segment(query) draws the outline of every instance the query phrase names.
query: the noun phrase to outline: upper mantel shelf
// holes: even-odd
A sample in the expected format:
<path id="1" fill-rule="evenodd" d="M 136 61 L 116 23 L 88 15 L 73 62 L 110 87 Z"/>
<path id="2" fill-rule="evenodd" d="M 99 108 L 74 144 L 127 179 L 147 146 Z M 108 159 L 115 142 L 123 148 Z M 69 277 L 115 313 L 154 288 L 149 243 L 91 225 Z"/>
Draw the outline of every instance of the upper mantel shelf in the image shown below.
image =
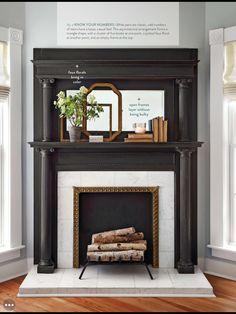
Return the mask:
<path id="1" fill-rule="evenodd" d="M 156 80 L 163 79 L 188 78 L 192 79 L 195 77 L 197 65 L 199 61 L 197 49 L 183 48 L 170 49 L 166 48 L 160 49 L 86 49 L 45 49 L 35 48 L 33 61 L 35 73 L 35 78 L 40 79 L 49 78 L 71 80 L 86 80 L 97 79 L 106 80 L 115 80 L 124 79 L 136 81 L 137 80 Z"/>
<path id="2" fill-rule="evenodd" d="M 63 60 L 73 61 L 74 60 L 85 60 L 90 62 L 92 61 L 96 62 L 107 61 L 114 62 L 112 61 L 127 62 L 146 61 L 150 62 L 159 60 L 160 61 L 174 62 L 185 61 L 197 61 L 197 56 L 198 54 L 197 49 L 189 48 L 148 48 L 150 49 L 142 48 L 125 48 L 127 49 L 119 48 L 112 48 L 114 49 L 106 48 L 95 49 L 91 48 L 78 49 L 64 48 L 65 49 L 49 48 L 45 49 L 41 48 L 34 48 L 34 60 L 38 62 L 41 61 L 52 62 L 57 62 Z"/>
<path id="3" fill-rule="evenodd" d="M 118 151 L 116 152 L 123 151 L 139 151 L 141 152 L 146 150 L 151 151 L 177 151 L 183 149 L 195 149 L 202 146 L 203 142 L 196 142 L 192 141 L 188 142 L 178 142 L 156 143 L 147 143 L 143 142 L 137 143 L 113 142 L 92 143 L 86 142 L 73 143 L 69 142 L 51 142 L 37 141 L 35 142 L 29 142 L 30 146 L 35 148 L 42 149 L 64 149 L 84 151 L 84 150 L 88 151 L 92 150 L 101 151 Z"/>
<path id="4" fill-rule="evenodd" d="M 121 60 L 107 60 L 101 59 L 95 60 L 83 59 L 85 60 L 77 59 L 75 60 L 31 60 L 31 62 L 37 66 L 55 66 L 59 65 L 84 64 L 102 64 L 115 65 L 115 64 L 119 65 L 121 64 Z M 195 65 L 200 61 L 198 60 L 147 60 L 142 60 L 136 59 L 138 60 L 122 60 L 122 65 L 129 64 L 141 64 L 180 64 L 184 65 L 184 64 L 188 65 L 193 64 L 191 65 Z"/>

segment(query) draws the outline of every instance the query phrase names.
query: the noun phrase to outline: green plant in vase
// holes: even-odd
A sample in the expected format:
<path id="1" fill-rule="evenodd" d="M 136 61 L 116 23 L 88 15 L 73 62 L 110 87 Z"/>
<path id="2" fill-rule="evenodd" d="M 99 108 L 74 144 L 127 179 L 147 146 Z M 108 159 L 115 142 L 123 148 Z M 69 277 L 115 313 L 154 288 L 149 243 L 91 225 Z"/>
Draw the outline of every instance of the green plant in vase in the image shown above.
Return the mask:
<path id="1" fill-rule="evenodd" d="M 90 94 L 88 96 L 88 89 L 82 85 L 79 90 L 75 95 L 71 96 L 72 95 L 66 96 L 64 91 L 60 91 L 57 95 L 57 100 L 53 102 L 55 106 L 60 112 L 59 117 L 64 118 L 69 120 L 71 126 L 69 127 L 70 141 L 72 142 L 76 142 L 80 140 L 81 133 L 83 121 L 84 118 L 88 120 L 99 118 L 99 114 L 104 111 L 102 106 L 98 104 L 94 95 Z M 84 109 L 86 105 L 86 110 Z"/>

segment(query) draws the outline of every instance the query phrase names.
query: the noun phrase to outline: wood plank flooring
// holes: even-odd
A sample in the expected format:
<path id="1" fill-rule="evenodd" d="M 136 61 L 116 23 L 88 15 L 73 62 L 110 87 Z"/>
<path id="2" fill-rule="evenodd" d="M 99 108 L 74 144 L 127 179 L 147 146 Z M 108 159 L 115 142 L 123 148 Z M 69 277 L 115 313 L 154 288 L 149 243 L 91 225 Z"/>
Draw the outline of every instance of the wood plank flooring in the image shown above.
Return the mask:
<path id="1" fill-rule="evenodd" d="M 0 284 L 0 313 L 3 309 L 3 302 L 7 299 L 11 299 L 15 301 L 16 306 L 15 311 L 18 312 L 236 312 L 236 282 L 209 275 L 205 275 L 213 286 L 216 298 L 54 298 L 17 298 L 16 296 L 20 285 L 24 278 L 24 276 Z"/>

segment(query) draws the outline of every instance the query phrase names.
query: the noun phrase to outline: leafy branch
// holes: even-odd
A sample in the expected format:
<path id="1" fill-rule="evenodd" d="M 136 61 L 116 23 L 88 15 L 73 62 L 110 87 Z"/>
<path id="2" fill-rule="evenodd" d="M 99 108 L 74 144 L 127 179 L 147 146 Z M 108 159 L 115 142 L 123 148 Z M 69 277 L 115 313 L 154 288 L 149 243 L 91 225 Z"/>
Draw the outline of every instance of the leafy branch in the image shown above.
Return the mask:
<path id="1" fill-rule="evenodd" d="M 69 120 L 72 126 L 82 126 L 83 118 L 90 120 L 97 118 L 99 118 L 99 114 L 104 111 L 103 107 L 97 103 L 94 95 L 88 94 L 88 90 L 85 86 L 81 86 L 78 93 L 73 96 L 66 96 L 64 91 L 60 91 L 57 95 L 57 100 L 53 102 L 55 106 L 60 112 L 59 116 L 62 118 L 65 118 Z M 90 105 L 85 109 L 85 107 L 86 105 Z"/>

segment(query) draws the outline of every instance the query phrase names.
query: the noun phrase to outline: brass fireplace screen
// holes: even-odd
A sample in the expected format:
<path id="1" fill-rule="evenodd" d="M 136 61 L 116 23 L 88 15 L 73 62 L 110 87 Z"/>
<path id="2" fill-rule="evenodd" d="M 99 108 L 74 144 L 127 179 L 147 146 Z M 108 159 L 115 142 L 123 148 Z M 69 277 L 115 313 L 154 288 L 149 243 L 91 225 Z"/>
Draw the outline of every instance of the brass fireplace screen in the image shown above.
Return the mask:
<path id="1" fill-rule="evenodd" d="M 80 266 L 79 246 L 80 240 L 79 224 L 80 220 L 80 194 L 83 193 L 131 193 L 129 192 L 136 193 L 152 193 L 152 241 L 153 245 L 152 250 L 153 254 L 152 255 L 152 267 L 159 267 L 159 252 L 158 229 L 159 231 L 158 222 L 158 195 L 159 187 L 157 186 L 155 187 L 74 187 L 74 211 L 73 216 L 74 214 L 73 221 L 73 268 L 79 268 Z"/>

